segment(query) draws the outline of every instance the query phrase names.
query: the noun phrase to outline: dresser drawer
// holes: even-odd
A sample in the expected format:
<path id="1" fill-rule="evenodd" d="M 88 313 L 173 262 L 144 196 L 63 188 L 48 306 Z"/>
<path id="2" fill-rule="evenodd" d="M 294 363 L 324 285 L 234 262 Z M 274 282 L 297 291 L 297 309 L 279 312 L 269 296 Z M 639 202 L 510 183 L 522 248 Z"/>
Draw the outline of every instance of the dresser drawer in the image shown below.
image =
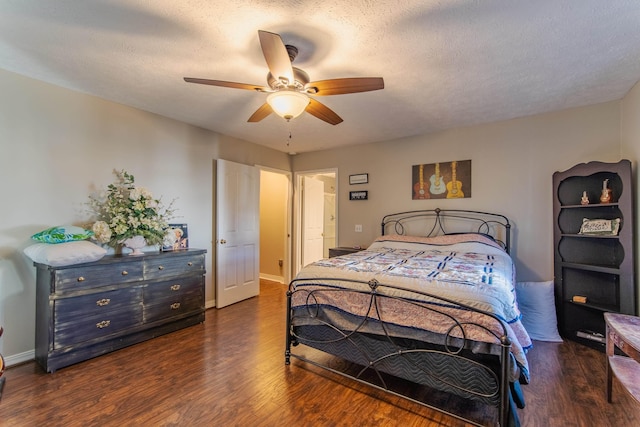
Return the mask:
<path id="1" fill-rule="evenodd" d="M 204 281 L 201 275 L 197 277 L 177 278 L 173 280 L 152 284 L 144 288 L 143 292 L 144 310 L 144 318 L 145 322 L 150 322 L 161 319 L 175 316 L 192 311 L 204 310 Z"/>
<path id="2" fill-rule="evenodd" d="M 145 260 L 145 277 L 148 279 L 163 278 L 175 276 L 181 276 L 187 274 L 196 273 L 205 274 L 204 259 L 204 254 L 189 254 L 183 255 L 153 258 Z"/>
<path id="3" fill-rule="evenodd" d="M 86 289 L 127 282 L 135 282 L 143 280 L 143 264 L 140 262 L 132 262 L 116 265 L 94 265 L 83 267 L 70 268 L 57 270 L 54 273 L 54 292 L 69 290 Z"/>
<path id="4" fill-rule="evenodd" d="M 192 294 L 203 295 L 203 279 L 200 275 L 195 277 L 179 277 L 175 279 L 152 284 L 150 284 L 143 288 L 143 300 L 145 304 L 152 303 L 160 299 L 169 298 L 175 298 Z"/>
<path id="5" fill-rule="evenodd" d="M 184 314 L 193 312 L 204 311 L 204 300 L 202 296 L 195 294 L 188 294 L 184 295 L 179 295 L 174 298 L 165 298 L 159 301 L 155 301 L 151 304 L 144 304 L 144 322 L 148 323 L 164 319 L 169 319 Z"/>
<path id="6" fill-rule="evenodd" d="M 87 341 L 106 337 L 134 326 L 142 324 L 142 305 L 133 305 L 99 315 L 88 317 L 80 317 L 67 322 L 62 322 L 58 321 L 54 322 L 54 349 L 58 349 Z"/>
<path id="7" fill-rule="evenodd" d="M 69 298 L 61 298 L 54 300 L 54 318 L 57 323 L 64 323 L 74 321 L 79 318 L 86 317 L 91 317 L 97 315 L 106 315 L 113 311 L 129 306 L 142 304 L 142 291 L 140 287 L 135 287 L 102 292 L 98 292 L 93 294 Z"/>

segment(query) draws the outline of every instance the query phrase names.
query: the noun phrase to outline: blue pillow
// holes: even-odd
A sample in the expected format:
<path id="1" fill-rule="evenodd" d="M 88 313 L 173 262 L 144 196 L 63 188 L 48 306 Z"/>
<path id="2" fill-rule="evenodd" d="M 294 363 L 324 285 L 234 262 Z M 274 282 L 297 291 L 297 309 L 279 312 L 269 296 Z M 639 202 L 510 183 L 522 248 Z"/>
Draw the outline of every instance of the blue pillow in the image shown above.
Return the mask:
<path id="1" fill-rule="evenodd" d="M 93 231 L 87 230 L 81 227 L 65 225 L 50 228 L 34 234 L 31 238 L 42 243 L 60 243 L 85 240 L 94 235 Z"/>
<path id="2" fill-rule="evenodd" d="M 555 342 L 561 342 L 563 341 L 558 332 L 554 292 L 554 281 L 546 281 L 542 282 L 516 282 L 516 294 L 518 305 L 522 315 L 521 321 L 531 338 L 535 340 Z"/>

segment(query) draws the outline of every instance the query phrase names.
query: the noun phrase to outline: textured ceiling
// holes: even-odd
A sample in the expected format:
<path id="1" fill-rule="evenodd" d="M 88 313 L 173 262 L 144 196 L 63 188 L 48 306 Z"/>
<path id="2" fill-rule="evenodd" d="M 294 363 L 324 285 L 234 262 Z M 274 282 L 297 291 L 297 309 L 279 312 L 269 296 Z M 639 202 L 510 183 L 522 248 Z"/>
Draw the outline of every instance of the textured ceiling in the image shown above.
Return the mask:
<path id="1" fill-rule="evenodd" d="M 19 74 L 182 121 L 286 152 L 302 152 L 379 141 L 620 99 L 640 78 L 640 0 L 391 0 L 216 0 L 1 0 L 0 5 L 0 68 Z M 288 123 L 273 114 L 257 124 L 246 120 L 266 99 L 265 93 L 184 83 L 185 76 L 265 85 L 268 70 L 260 49 L 257 29 L 280 33 L 285 43 L 299 47 L 300 53 L 294 63 L 316 80 L 346 77 L 384 77 L 385 89 L 372 92 L 331 96 L 318 99 L 345 119 L 335 127 L 306 114 Z"/>

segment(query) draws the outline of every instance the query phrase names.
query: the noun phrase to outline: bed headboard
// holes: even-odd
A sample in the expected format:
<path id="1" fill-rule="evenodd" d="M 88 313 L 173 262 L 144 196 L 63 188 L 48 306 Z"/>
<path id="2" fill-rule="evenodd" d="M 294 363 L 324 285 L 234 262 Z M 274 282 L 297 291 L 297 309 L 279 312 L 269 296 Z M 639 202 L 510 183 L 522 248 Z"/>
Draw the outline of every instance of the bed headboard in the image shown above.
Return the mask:
<path id="1" fill-rule="evenodd" d="M 458 233 L 480 233 L 489 235 L 504 247 L 507 253 L 510 253 L 511 236 L 510 238 L 511 225 L 508 218 L 504 215 L 477 211 L 451 209 L 447 210 L 437 208 L 433 210 L 419 210 L 395 213 L 384 216 L 381 225 L 382 235 L 389 234 L 389 231 L 396 234 L 405 235 L 433 236 Z"/>

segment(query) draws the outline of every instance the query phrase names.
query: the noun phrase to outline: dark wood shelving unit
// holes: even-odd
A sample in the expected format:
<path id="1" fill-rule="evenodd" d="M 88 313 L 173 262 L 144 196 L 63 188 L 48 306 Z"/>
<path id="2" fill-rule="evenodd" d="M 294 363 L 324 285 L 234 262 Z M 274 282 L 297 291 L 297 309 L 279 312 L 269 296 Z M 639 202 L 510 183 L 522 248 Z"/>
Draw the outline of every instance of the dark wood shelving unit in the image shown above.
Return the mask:
<path id="1" fill-rule="evenodd" d="M 634 231 L 633 198 L 631 164 L 627 159 L 616 163 L 593 162 L 577 165 L 563 172 L 555 172 L 553 177 L 554 254 L 555 291 L 559 330 L 564 337 L 604 351 L 604 343 L 577 336 L 578 332 L 592 332 L 596 335 L 605 335 L 604 313 L 611 312 L 637 315 L 633 241 Z M 579 234 L 582 223 L 584 219 L 621 219 L 618 235 L 597 235 Z M 605 178 L 612 193 L 611 203 L 599 203 Z M 585 206 L 580 203 L 584 191 L 591 202 Z M 586 296 L 586 303 L 572 301 L 574 296 Z"/>

